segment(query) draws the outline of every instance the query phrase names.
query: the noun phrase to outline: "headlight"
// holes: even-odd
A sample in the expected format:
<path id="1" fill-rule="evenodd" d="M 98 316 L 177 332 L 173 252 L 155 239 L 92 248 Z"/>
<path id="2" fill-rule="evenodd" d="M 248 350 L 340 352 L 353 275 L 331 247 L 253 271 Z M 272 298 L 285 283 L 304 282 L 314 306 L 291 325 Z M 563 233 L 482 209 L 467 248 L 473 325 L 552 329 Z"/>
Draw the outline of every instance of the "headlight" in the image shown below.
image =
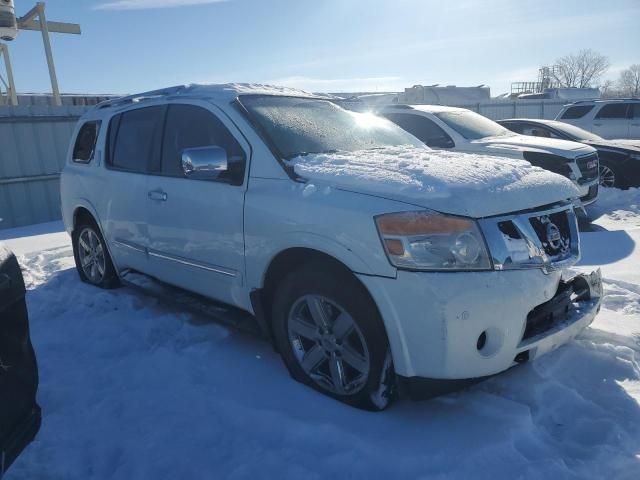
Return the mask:
<path id="1" fill-rule="evenodd" d="M 375 218 L 381 239 L 390 262 L 396 267 L 417 270 L 486 270 L 492 267 L 482 234 L 474 220 L 458 217 L 445 215 L 430 211 L 416 211 L 381 215 Z"/>

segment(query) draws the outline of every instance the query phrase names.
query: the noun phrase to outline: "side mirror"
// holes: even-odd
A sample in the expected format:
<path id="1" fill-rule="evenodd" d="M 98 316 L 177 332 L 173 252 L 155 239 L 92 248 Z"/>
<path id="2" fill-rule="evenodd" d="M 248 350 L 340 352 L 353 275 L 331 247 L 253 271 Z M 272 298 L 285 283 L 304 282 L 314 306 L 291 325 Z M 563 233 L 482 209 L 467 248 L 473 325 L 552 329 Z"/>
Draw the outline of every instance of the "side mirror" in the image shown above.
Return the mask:
<path id="1" fill-rule="evenodd" d="M 426 143 L 428 147 L 435 148 L 453 148 L 455 145 L 452 139 L 445 137 L 438 137 L 429 139 Z"/>
<path id="2" fill-rule="evenodd" d="M 228 160 L 226 150 L 217 146 L 206 146 L 202 147 L 187 148 L 182 151 L 181 160 L 182 168 L 185 175 L 188 178 L 203 180 L 210 180 L 220 178 L 221 174 L 228 171 Z"/>

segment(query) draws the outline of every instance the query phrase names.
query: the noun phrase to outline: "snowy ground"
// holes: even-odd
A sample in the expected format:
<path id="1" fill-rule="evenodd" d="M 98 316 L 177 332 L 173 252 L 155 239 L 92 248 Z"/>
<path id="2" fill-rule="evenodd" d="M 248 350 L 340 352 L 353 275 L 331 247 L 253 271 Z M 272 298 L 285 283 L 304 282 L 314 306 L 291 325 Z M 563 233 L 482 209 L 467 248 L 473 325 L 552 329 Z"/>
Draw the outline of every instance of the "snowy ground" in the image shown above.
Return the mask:
<path id="1" fill-rule="evenodd" d="M 364 413 L 330 400 L 292 381 L 274 351 L 262 340 L 228 330 L 206 318 L 184 313 L 128 288 L 105 292 L 80 283 L 75 271 L 69 241 L 58 223 L 0 232 L 0 236 L 17 252 L 25 271 L 33 339 L 39 357 L 41 380 L 39 399 L 44 415 L 42 431 L 9 473 L 7 480 L 265 478 L 457 478 L 640 479 L 640 189 L 625 192 L 605 191 L 593 212 L 598 231 L 584 233 L 582 269 L 602 268 L 607 293 L 600 316 L 576 341 L 530 364 L 512 370 L 468 390 L 426 402 L 402 401 L 383 414 Z"/>

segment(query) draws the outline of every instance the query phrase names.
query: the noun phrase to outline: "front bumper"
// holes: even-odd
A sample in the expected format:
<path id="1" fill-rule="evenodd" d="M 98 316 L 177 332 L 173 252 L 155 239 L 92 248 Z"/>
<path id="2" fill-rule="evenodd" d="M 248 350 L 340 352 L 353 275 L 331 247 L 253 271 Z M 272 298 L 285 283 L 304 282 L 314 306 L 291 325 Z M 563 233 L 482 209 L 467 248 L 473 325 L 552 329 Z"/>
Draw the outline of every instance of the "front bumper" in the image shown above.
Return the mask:
<path id="1" fill-rule="evenodd" d="M 525 361 L 532 360 L 569 341 L 592 322 L 600 308 L 602 293 L 602 283 L 599 271 L 575 277 L 568 283 L 588 288 L 588 292 L 574 298 L 564 310 L 546 311 L 544 307 L 556 304 L 560 294 L 566 295 L 567 282 L 562 282 L 560 270 L 545 274 L 539 269 L 479 272 L 454 272 L 448 273 L 399 271 L 396 279 L 360 275 L 360 279 L 370 291 L 382 315 L 390 342 L 396 373 L 403 377 L 456 380 L 480 378 L 496 374 Z M 548 322 L 536 330 L 531 328 L 532 318 L 552 314 Z"/>
<path id="2" fill-rule="evenodd" d="M 599 191 L 599 180 L 583 185 L 579 187 L 580 193 L 579 201 L 580 205 L 584 207 L 593 204 L 597 199 Z"/>

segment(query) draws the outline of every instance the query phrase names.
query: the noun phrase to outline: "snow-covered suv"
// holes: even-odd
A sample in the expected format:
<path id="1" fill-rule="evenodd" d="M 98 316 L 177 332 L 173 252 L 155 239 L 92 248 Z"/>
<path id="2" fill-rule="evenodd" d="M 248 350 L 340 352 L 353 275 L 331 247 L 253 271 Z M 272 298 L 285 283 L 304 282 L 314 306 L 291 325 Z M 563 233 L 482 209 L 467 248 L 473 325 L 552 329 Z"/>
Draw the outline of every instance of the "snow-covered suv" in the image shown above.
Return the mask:
<path id="1" fill-rule="evenodd" d="M 640 99 L 630 99 L 587 100 L 565 105 L 557 116 L 556 120 L 572 124 L 594 133 L 605 139 L 640 139 Z"/>
<path id="2" fill-rule="evenodd" d="M 415 392 L 426 385 L 429 394 L 501 371 L 535 358 L 570 340 L 592 321 L 600 306 L 601 284 L 599 272 L 571 277 L 566 270 L 579 258 L 579 239 L 573 203 L 578 191 L 569 180 L 519 160 L 433 151 L 389 121 L 376 116 L 347 111 L 325 98 L 290 89 L 235 84 L 175 87 L 103 103 L 84 115 L 78 125 L 61 179 L 63 218 L 71 238 L 80 279 L 100 287 L 113 287 L 133 271 L 250 312 L 275 345 L 294 379 L 352 405 L 373 410 L 386 408 L 400 384 Z"/>
<path id="3" fill-rule="evenodd" d="M 597 151 L 591 147 L 580 143 L 554 139 L 531 137 L 514 133 L 495 122 L 475 112 L 462 108 L 434 105 L 394 105 L 382 108 L 377 112 L 395 123 L 424 142 L 431 148 L 471 153 L 480 153 L 522 159 L 540 167 L 571 179 L 580 191 L 580 200 L 583 206 L 593 203 L 597 199 L 599 183 L 599 168 Z"/>

